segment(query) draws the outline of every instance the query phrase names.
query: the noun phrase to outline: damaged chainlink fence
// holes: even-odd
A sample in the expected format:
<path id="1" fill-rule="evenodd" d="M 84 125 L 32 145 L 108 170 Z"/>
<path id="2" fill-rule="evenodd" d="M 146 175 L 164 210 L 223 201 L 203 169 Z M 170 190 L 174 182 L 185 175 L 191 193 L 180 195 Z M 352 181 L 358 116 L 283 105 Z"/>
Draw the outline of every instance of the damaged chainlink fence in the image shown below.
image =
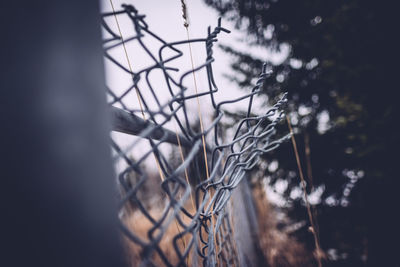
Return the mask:
<path id="1" fill-rule="evenodd" d="M 132 5 L 122 5 L 121 9 L 102 14 L 103 42 L 106 64 L 110 64 L 122 74 L 128 76 L 129 84 L 123 89 L 108 88 L 108 101 L 114 132 L 124 133 L 112 135 L 112 145 L 120 192 L 120 213 L 121 225 L 127 244 L 127 249 L 133 265 L 150 266 L 216 266 L 237 266 L 238 254 L 233 232 L 231 195 L 248 171 L 258 163 L 261 155 L 278 147 L 289 135 L 277 137 L 275 126 L 284 118 L 283 107 L 286 102 L 285 93 L 274 106 L 265 113 L 256 116 L 253 110 L 253 100 L 259 93 L 268 74 L 265 64 L 253 90 L 248 94 L 218 102 L 215 95 L 223 90 L 217 87 L 212 67 L 214 61 L 213 48 L 219 34 L 230 32 L 221 26 L 221 20 L 214 29 L 209 28 L 206 37 L 174 42 L 167 42 L 152 31 L 142 15 Z M 202 44 L 205 49 L 206 58 L 201 64 L 184 71 L 179 70 L 174 63 L 185 56 L 182 49 L 189 44 Z M 227 115 L 223 110 L 239 102 L 247 102 L 247 110 L 243 118 L 228 128 L 222 122 Z M 145 53 L 149 59 L 148 66 L 133 70 L 128 51 L 132 54 Z M 193 93 L 189 81 L 197 75 L 206 79 L 207 89 Z M 204 99 L 209 100 L 208 111 L 212 110 L 209 122 L 203 124 L 200 106 Z M 122 36 L 119 21 L 123 19 L 130 21 L 132 27 L 129 36 Z M 152 79 L 154 72 L 161 74 L 156 82 L 162 82 L 164 91 L 160 92 Z M 144 40 L 150 36 L 159 46 L 157 50 L 150 49 Z M 197 100 L 199 114 L 189 114 L 193 103 Z M 149 165 L 157 168 L 157 174 L 151 174 Z M 121 144 L 122 135 L 132 137 Z M 131 44 L 135 44 L 136 50 L 129 50 Z M 133 108 L 133 99 L 136 104 Z"/>

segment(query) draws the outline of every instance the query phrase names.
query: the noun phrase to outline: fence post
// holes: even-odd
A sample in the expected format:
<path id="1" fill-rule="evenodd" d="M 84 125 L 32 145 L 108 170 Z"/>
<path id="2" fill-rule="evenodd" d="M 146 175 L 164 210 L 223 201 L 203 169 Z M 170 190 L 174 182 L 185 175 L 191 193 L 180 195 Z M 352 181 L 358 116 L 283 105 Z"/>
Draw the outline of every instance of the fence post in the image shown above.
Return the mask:
<path id="1" fill-rule="evenodd" d="M 239 265 L 245 267 L 266 266 L 267 263 L 263 260 L 263 256 L 258 243 L 259 234 L 256 210 L 250 187 L 246 175 L 240 183 L 232 195 L 233 203 L 233 222 L 235 231 L 234 238 L 237 245 L 237 249 L 239 261 Z"/>
<path id="2" fill-rule="evenodd" d="M 124 266 L 117 225 L 116 196 L 109 144 L 109 121 L 106 109 L 99 14 L 99 4 L 97 0 L 56 0 L 40 1 L 20 0 L 16 1 L 4 1 L 0 4 L 2 32 L 0 70 L 1 162 L 0 198 L 1 206 L 1 249 L 0 266 L 32 266 L 89 267 Z"/>

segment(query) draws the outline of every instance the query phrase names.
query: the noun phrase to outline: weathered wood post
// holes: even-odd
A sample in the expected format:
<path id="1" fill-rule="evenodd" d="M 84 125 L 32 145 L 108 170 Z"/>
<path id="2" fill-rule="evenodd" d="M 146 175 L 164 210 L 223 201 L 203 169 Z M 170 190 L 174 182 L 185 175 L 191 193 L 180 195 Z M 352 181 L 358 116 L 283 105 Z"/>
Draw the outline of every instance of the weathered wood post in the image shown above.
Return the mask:
<path id="1" fill-rule="evenodd" d="M 246 175 L 234 192 L 232 196 L 233 204 L 233 222 L 235 230 L 234 236 L 237 246 L 237 250 L 239 261 L 239 265 L 245 267 L 266 266 L 267 263 L 263 260 L 262 251 L 261 253 L 258 241 L 259 237 L 259 228 L 257 218 L 256 209 L 247 177 Z"/>

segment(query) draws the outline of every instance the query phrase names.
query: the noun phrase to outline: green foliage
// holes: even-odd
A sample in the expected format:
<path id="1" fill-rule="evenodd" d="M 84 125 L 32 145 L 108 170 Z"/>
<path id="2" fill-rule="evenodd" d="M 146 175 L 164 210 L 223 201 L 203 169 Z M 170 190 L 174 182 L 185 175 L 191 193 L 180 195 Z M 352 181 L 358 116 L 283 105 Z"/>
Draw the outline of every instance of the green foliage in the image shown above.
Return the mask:
<path id="1" fill-rule="evenodd" d="M 269 62 L 274 72 L 264 85 L 264 92 L 272 102 L 277 95 L 283 92 L 290 92 L 288 110 L 295 128 L 304 170 L 306 173 L 306 162 L 304 137 L 308 134 L 310 142 L 312 174 L 314 187 L 323 186 L 324 190 L 320 204 L 316 205 L 319 216 L 322 247 L 327 251 L 334 249 L 338 257 L 331 256 L 326 266 L 382 266 L 392 266 L 394 258 L 393 248 L 388 243 L 395 240 L 391 232 L 395 227 L 393 221 L 382 223 L 382 218 L 387 218 L 387 211 L 392 212 L 393 198 L 398 189 L 395 157 L 389 156 L 395 152 L 395 139 L 399 133 L 394 124 L 396 120 L 394 97 L 389 97 L 393 86 L 388 82 L 390 66 L 386 61 L 391 54 L 388 44 L 387 24 L 378 7 L 384 4 L 363 0 L 305 0 L 301 1 L 279 0 L 203 0 L 215 8 L 224 17 L 235 22 L 238 28 L 246 27 L 247 34 L 254 38 L 248 38 L 248 45 L 264 46 L 271 51 L 279 51 L 283 44 L 290 45 L 290 53 L 282 63 L 277 65 Z M 270 180 L 271 186 L 279 179 L 286 179 L 290 183 L 284 193 L 288 206 L 288 211 L 294 220 L 306 219 L 303 203 L 300 198 L 291 198 L 291 191 L 300 184 L 291 145 L 287 144 L 267 158 L 279 161 L 279 168 L 273 172 L 265 171 Z M 221 46 L 236 59 L 232 66 L 233 70 L 243 75 L 232 77 L 242 88 L 251 85 L 251 79 L 260 72 L 262 62 L 229 46 Z M 312 246 L 312 238 L 304 226 L 296 234 Z M 242 80 L 235 78 L 245 76 Z"/>

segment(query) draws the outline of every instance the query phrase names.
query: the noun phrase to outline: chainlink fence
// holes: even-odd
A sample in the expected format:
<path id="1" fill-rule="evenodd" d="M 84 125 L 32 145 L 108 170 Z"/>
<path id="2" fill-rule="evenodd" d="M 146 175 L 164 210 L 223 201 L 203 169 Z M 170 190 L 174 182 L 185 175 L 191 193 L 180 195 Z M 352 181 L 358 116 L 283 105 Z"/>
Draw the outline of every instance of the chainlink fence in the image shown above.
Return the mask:
<path id="1" fill-rule="evenodd" d="M 275 127 L 284 117 L 283 109 L 286 99 L 286 94 L 271 108 L 261 115 L 252 110 L 253 100 L 259 93 L 268 74 L 266 65 L 264 65 L 254 88 L 248 93 L 239 97 L 232 96 L 230 100 L 219 101 L 215 95 L 228 92 L 217 87 L 213 72 L 213 49 L 218 35 L 230 32 L 221 26 L 221 20 L 214 29 L 209 28 L 205 37 L 174 42 L 167 42 L 151 30 L 143 15 L 131 5 L 123 5 L 112 12 L 102 14 L 103 41 L 105 62 L 124 82 L 108 85 L 108 101 L 113 123 L 112 146 L 120 196 L 120 217 L 127 253 L 133 266 L 238 266 L 238 254 L 232 220 L 232 212 L 235 208 L 230 201 L 232 193 L 246 175 L 260 160 L 261 155 L 276 148 L 287 139 L 288 135 L 277 137 Z M 180 60 L 191 60 L 184 51 L 189 45 L 204 48 L 205 57 L 203 62 L 185 70 L 178 69 Z M 239 102 L 245 102 L 248 108 L 240 120 L 232 122 L 226 111 Z M 148 60 L 135 61 L 136 55 L 146 56 Z M 121 25 L 130 25 L 129 32 L 125 29 L 122 35 Z M 201 85 L 201 90 L 197 91 L 197 83 Z"/>

